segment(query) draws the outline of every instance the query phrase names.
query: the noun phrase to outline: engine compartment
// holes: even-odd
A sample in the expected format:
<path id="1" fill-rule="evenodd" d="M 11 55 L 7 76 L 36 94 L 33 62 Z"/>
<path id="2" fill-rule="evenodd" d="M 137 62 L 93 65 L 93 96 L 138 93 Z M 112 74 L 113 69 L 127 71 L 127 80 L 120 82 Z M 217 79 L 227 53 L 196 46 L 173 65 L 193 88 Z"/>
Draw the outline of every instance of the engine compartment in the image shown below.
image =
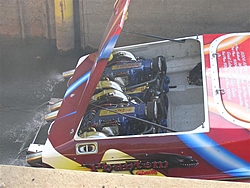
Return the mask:
<path id="1" fill-rule="evenodd" d="M 167 131 L 168 99 L 167 94 L 169 91 L 169 87 L 170 79 L 167 75 L 167 65 L 165 57 L 161 56 L 152 59 L 145 59 L 138 57 L 136 57 L 128 51 L 118 51 L 113 54 L 113 58 L 108 64 L 97 87 L 86 112 L 78 129 L 78 136 L 84 138 L 88 138 L 112 136 L 137 135 L 142 134 L 162 133 Z"/>
<path id="2" fill-rule="evenodd" d="M 200 41 L 190 38 L 181 43 L 171 42 L 166 41 L 116 48 L 108 62 L 98 83 L 84 115 L 76 131 L 75 139 L 90 138 L 95 138 L 136 135 L 157 134 L 163 133 L 174 134 L 178 132 L 190 131 L 195 132 L 203 132 L 209 130 L 208 122 L 205 121 L 207 115 L 206 92 L 206 82 L 203 81 L 204 75 L 202 75 L 204 67 L 201 56 L 200 49 Z M 49 127 L 53 126 L 53 120 L 55 120 L 63 99 L 60 99 L 58 103 L 52 101 L 49 107 L 51 112 L 44 117 L 47 122 L 52 122 Z M 71 77 L 75 70 L 71 70 L 63 73 L 64 78 L 69 78 L 67 87 L 71 87 Z M 84 56 L 78 60 L 77 68 L 82 62 L 89 56 Z"/>

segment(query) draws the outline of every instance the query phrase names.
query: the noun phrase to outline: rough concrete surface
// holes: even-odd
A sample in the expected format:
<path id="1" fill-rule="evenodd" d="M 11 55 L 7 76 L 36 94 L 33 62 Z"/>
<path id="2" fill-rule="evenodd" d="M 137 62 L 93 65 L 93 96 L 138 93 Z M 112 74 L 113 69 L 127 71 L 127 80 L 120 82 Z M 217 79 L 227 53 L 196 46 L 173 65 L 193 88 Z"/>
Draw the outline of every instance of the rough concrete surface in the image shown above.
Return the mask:
<path id="1" fill-rule="evenodd" d="M 60 170 L 37 168 L 26 167 L 8 166 L 2 165 L 4 166 L 0 166 L 0 188 L 5 188 L 26 187 L 81 187 L 98 187 L 102 188 L 117 187 L 169 187 L 186 187 L 193 188 L 200 187 L 205 188 L 210 187 L 223 188 L 221 187 L 234 188 L 249 188 L 249 184 L 247 183 L 226 182 L 206 180 L 198 180 L 192 179 L 153 177 L 138 176 L 115 174 L 101 173 L 87 172 L 64 170 Z"/>
<path id="2" fill-rule="evenodd" d="M 250 12 L 250 0 L 242 0 L 238 1 L 232 0 L 177 0 L 131 0 L 129 10 L 128 19 L 123 27 L 125 31 L 143 33 L 170 38 L 176 38 L 184 36 L 189 36 L 206 33 L 217 33 L 238 32 L 249 31 L 250 27 L 249 10 Z M 55 5 L 54 0 L 0 0 L 0 36 L 7 37 L 7 36 L 25 39 L 30 38 L 43 37 L 49 39 L 56 39 L 55 13 L 54 9 Z M 115 0 L 74 0 L 74 26 L 71 30 L 75 30 L 75 43 L 80 42 L 83 48 L 89 45 L 95 48 L 98 47 L 104 30 L 110 17 Z M 122 33 L 118 42 L 118 46 L 147 42 L 151 41 L 156 39 L 126 33 Z M 67 1 L 61 1 L 62 3 Z"/>

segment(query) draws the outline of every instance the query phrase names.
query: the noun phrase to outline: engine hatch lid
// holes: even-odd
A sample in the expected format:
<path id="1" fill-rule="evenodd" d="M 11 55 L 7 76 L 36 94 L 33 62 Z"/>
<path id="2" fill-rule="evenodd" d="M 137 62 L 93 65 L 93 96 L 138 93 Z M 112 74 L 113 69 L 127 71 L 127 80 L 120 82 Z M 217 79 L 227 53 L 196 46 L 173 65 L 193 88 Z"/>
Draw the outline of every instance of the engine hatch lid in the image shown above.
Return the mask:
<path id="1" fill-rule="evenodd" d="M 60 108 L 56 118 L 53 124 L 50 129 L 49 133 L 48 138 L 55 149 L 56 147 L 62 146 L 66 143 L 73 141 L 76 131 L 87 108 L 93 94 L 109 59 L 115 45 L 118 39 L 123 27 L 124 23 L 127 18 L 128 8 L 130 0 L 116 0 L 113 9 L 109 22 L 105 30 L 97 52 L 93 53 L 86 57 L 80 65 L 75 70 L 71 80 L 70 85 L 67 89 L 65 94 Z"/>

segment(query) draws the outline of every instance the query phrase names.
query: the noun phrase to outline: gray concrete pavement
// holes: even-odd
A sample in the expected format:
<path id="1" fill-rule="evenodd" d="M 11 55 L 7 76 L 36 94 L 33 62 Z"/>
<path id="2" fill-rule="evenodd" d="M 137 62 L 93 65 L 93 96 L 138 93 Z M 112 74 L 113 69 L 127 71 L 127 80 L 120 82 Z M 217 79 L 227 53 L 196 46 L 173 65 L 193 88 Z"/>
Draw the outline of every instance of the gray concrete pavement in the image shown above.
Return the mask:
<path id="1" fill-rule="evenodd" d="M 250 31 L 250 19 L 249 15 L 250 7 L 250 0 L 242 0 L 238 1 L 232 0 L 153 0 L 131 0 L 128 16 L 128 19 L 125 23 L 124 30 L 150 34 L 165 37 L 175 38 L 185 36 L 192 36 L 197 34 L 212 33 L 220 33 L 237 32 Z M 85 3 L 85 9 L 83 16 L 84 17 L 83 21 L 86 27 L 81 34 L 85 37 L 85 43 L 95 47 L 98 46 L 102 34 L 102 30 L 106 27 L 106 21 L 108 21 L 112 7 L 113 1 L 104 0 L 97 4 L 90 0 L 86 0 Z M 150 38 L 123 33 L 122 33 L 118 42 L 118 46 L 123 45 L 139 43 L 156 40 Z"/>
<path id="2" fill-rule="evenodd" d="M 200 187 L 205 188 L 209 188 L 213 187 L 220 188 L 248 188 L 250 184 L 246 183 L 226 182 L 221 181 L 203 180 L 188 179 L 178 178 L 141 176 L 126 175 L 120 174 L 99 173 L 93 172 L 88 172 L 65 170 L 56 170 L 37 168 L 31 168 L 8 166 L 0 166 L 0 181 L 0 187 L 2 188 L 9 187 L 13 188 L 18 187 L 49 187 L 47 188 L 56 187 L 82 187 L 123 188 L 132 188 L 150 187 L 185 188 L 196 188 Z"/>

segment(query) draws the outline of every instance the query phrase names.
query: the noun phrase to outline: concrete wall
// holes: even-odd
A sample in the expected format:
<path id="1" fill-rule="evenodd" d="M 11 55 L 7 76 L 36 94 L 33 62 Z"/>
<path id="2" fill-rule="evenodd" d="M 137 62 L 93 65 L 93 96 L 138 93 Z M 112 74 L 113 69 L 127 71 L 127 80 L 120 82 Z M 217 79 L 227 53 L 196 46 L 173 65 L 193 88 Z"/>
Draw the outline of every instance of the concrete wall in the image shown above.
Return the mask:
<path id="1" fill-rule="evenodd" d="M 103 33 L 106 27 L 110 17 L 112 13 L 113 5 L 115 1 L 109 0 L 94 1 L 88 0 L 79 0 L 79 11 L 80 9 L 79 15 L 80 21 L 79 19 L 80 28 L 80 32 L 81 42 L 82 46 L 86 46 L 89 45 L 95 48 L 97 48 L 100 42 Z"/>
<path id="2" fill-rule="evenodd" d="M 250 30 L 250 22 L 249 15 L 250 9 L 249 4 L 249 0 L 241 0 L 240 3 L 234 0 L 178 0 L 131 0 L 129 11 L 129 19 L 125 22 L 124 30 L 172 38 L 207 33 L 241 32 Z M 54 0 L 0 0 L 0 36 L 7 38 L 17 37 L 25 39 L 31 37 L 31 38 L 44 37 L 48 39 L 56 39 L 55 28 L 55 21 Z M 98 47 L 100 41 L 104 30 L 110 17 L 115 0 L 73 0 L 74 4 L 74 19 L 75 41 L 83 47 L 89 45 L 95 48 Z M 154 39 L 130 34 L 126 33 L 122 33 L 117 46 L 146 42 L 156 40 Z"/>
<path id="3" fill-rule="evenodd" d="M 0 26 L 0 34 L 2 38 L 8 39 L 13 38 L 22 39 L 31 38 L 44 37 L 48 39 L 54 39 L 55 37 L 54 10 L 54 6 L 53 1 L 49 0 L 0 0 L 0 19 L 1 17 Z"/>

